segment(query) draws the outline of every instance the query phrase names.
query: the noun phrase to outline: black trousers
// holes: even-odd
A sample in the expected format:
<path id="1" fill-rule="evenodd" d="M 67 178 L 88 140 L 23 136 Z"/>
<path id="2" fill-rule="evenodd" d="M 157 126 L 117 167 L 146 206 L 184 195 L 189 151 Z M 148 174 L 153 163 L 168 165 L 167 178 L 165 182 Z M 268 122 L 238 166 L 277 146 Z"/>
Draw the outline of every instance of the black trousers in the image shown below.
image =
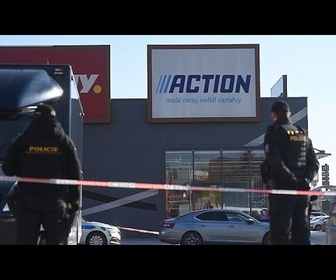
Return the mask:
<path id="1" fill-rule="evenodd" d="M 63 198 L 49 196 L 44 194 L 43 195 L 35 194 L 26 194 L 25 192 L 23 199 L 23 205 L 17 212 L 15 217 L 16 219 L 16 245 L 37 245 L 39 238 L 41 227 L 42 226 L 44 230 L 46 238 L 46 245 L 67 245 L 68 233 L 69 235 L 68 226 L 68 217 L 66 209 L 66 204 Z"/>
<path id="2" fill-rule="evenodd" d="M 310 245 L 310 230 L 308 216 L 309 196 L 297 195 L 291 195 L 269 194 L 269 211 L 270 219 L 271 241 L 272 245 Z"/>

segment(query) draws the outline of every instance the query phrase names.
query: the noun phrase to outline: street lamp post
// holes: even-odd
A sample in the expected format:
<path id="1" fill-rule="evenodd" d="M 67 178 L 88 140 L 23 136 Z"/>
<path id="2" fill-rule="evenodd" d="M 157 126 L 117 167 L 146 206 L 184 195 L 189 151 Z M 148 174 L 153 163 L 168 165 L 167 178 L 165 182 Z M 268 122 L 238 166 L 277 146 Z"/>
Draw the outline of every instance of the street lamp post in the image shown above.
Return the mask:
<path id="1" fill-rule="evenodd" d="M 331 156 L 331 153 L 326 153 L 325 150 L 321 150 L 316 148 L 313 149 L 318 152 L 316 153 L 317 159 L 321 159 L 326 157 Z"/>

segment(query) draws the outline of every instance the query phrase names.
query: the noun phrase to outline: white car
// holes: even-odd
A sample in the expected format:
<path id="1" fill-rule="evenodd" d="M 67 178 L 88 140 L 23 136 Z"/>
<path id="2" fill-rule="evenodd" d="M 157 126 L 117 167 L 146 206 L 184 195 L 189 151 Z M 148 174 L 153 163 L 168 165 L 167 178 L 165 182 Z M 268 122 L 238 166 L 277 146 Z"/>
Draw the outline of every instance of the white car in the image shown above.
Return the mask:
<path id="1" fill-rule="evenodd" d="M 82 217 L 82 233 L 79 245 L 121 245 L 121 232 L 119 228 L 115 226 L 108 224 L 94 221 L 90 221 Z M 45 245 L 45 235 L 43 229 L 41 229 L 40 235 L 38 243 L 40 245 Z"/>
<path id="2" fill-rule="evenodd" d="M 317 231 L 321 231 L 323 227 L 323 224 L 326 224 L 328 222 L 329 218 L 329 216 L 316 216 L 318 217 L 311 218 L 310 221 L 310 229 L 313 230 Z"/>
<path id="3" fill-rule="evenodd" d="M 311 211 L 310 218 L 316 217 L 327 216 L 329 217 L 329 215 L 323 212 L 317 212 L 313 211 L 312 213 Z"/>
<path id="4" fill-rule="evenodd" d="M 82 220 L 82 235 L 79 244 L 86 245 L 121 245 L 121 232 L 119 228 L 115 226 L 108 224 L 94 221 L 90 221 L 84 218 Z"/>

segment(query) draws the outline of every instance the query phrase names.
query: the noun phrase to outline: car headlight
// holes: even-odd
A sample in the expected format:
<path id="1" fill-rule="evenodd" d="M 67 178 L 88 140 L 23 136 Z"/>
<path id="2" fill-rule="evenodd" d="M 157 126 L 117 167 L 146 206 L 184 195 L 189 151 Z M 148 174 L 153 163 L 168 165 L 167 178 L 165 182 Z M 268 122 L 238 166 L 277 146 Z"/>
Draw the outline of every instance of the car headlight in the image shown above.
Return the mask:
<path id="1" fill-rule="evenodd" d="M 107 230 L 109 232 L 112 234 L 116 234 L 114 233 L 120 234 L 120 229 L 116 227 L 108 227 Z"/>

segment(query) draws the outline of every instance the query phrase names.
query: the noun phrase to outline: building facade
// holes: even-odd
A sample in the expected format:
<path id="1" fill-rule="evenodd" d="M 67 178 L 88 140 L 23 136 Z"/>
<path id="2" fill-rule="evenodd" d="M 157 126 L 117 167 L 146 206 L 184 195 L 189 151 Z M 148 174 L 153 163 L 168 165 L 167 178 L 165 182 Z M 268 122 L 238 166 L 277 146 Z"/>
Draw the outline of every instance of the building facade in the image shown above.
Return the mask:
<path id="1" fill-rule="evenodd" d="M 261 98 L 261 122 L 210 123 L 159 123 L 151 124 L 147 122 L 147 99 L 111 99 L 111 122 L 104 124 L 84 124 L 83 161 L 84 179 L 96 181 L 171 184 L 209 187 L 209 190 L 178 191 L 159 189 L 144 189 L 118 188 L 87 186 L 83 188 L 83 216 L 89 219 L 109 223 L 124 228 L 133 229 L 123 231 L 123 237 L 142 237 L 149 234 L 141 231 L 158 232 L 162 219 L 205 207 L 230 207 L 242 209 L 250 213 L 258 208 L 267 207 L 267 195 L 259 193 L 227 192 L 217 192 L 216 188 L 262 189 L 259 167 L 264 157 L 263 142 L 264 133 L 271 122 L 270 115 L 270 107 L 277 98 Z M 307 97 L 291 97 L 282 99 L 288 102 L 291 108 L 293 123 L 308 129 Z"/>

